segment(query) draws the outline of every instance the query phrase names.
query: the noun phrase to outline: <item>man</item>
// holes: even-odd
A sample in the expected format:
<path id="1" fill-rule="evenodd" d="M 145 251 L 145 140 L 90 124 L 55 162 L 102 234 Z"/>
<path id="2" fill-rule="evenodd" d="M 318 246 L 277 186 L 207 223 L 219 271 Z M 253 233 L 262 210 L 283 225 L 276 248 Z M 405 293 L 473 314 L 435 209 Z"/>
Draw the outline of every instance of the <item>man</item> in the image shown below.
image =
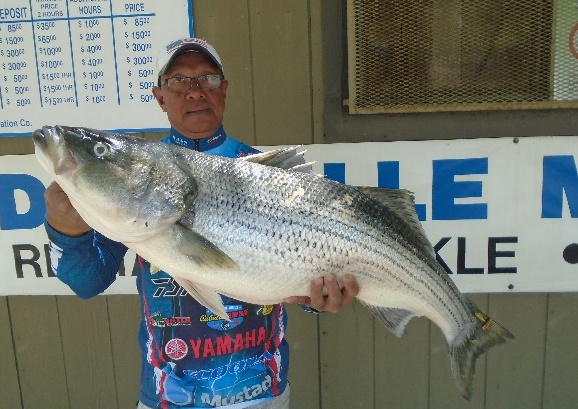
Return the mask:
<path id="1" fill-rule="evenodd" d="M 235 408 L 289 408 L 289 390 L 287 379 L 289 348 L 284 338 L 287 319 L 283 305 L 258 306 L 221 296 L 232 321 L 226 321 L 208 310 L 191 297 L 168 275 L 162 271 L 152 275 L 147 261 L 137 256 L 137 286 L 141 301 L 142 315 L 139 331 L 139 342 L 142 352 L 141 388 L 138 408 L 202 408 L 224 406 Z M 170 135 L 162 141 L 213 154 L 238 158 L 258 151 L 227 136 L 222 124 L 228 85 L 219 56 L 212 46 L 200 39 L 187 38 L 173 41 L 160 54 L 157 61 L 158 85 L 152 90 L 155 98 L 171 124 Z M 84 298 L 95 296 L 112 284 L 127 249 L 124 245 L 110 240 L 90 228 L 72 207 L 66 195 L 54 182 L 46 190 L 46 229 L 50 240 L 52 266 L 60 280 L 69 285 L 75 293 Z M 354 298 L 359 289 L 353 276 L 344 275 L 342 290 L 333 274 L 312 281 L 310 297 L 290 297 L 285 301 L 304 304 L 305 309 L 336 312 Z"/>

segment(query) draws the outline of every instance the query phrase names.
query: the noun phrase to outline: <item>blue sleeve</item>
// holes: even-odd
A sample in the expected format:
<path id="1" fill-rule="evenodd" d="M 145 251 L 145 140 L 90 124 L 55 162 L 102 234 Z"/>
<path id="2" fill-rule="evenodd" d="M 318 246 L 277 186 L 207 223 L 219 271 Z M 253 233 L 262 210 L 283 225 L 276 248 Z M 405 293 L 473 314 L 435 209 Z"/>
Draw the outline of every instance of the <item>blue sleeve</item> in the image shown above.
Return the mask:
<path id="1" fill-rule="evenodd" d="M 116 280 L 116 275 L 127 251 L 127 247 L 121 243 L 113 241 L 95 231 L 91 231 L 80 237 L 69 237 L 58 232 L 45 222 L 45 226 L 49 240 L 51 266 L 57 277 L 66 284 L 80 297 L 86 299 L 98 295 L 108 288 Z"/>
<path id="2" fill-rule="evenodd" d="M 304 304 L 299 304 L 302 308 L 305 311 L 309 313 L 316 314 L 318 314 L 322 312 L 323 311 L 319 311 Z"/>

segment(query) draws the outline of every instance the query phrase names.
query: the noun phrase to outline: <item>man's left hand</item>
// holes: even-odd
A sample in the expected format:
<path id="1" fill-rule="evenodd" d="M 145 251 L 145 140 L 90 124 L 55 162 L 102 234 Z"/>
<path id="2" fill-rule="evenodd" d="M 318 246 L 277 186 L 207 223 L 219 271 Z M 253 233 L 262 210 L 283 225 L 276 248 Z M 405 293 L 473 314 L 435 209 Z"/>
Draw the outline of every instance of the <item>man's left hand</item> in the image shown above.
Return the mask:
<path id="1" fill-rule="evenodd" d="M 318 311 L 337 312 L 343 307 L 350 303 L 355 297 L 359 291 L 359 287 L 356 279 L 352 275 L 346 274 L 342 276 L 343 288 L 340 288 L 339 282 L 334 274 L 327 274 L 329 275 L 312 280 L 311 285 L 310 296 L 301 296 L 287 297 L 284 301 L 288 303 L 292 303 L 303 304 Z"/>

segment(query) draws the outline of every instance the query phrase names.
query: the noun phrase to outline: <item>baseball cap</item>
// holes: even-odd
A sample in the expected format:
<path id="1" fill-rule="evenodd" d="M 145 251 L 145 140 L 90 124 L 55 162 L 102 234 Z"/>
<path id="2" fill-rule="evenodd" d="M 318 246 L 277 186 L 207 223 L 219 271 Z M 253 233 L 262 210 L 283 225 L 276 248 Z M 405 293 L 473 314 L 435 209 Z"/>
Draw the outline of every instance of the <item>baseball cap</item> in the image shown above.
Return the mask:
<path id="1" fill-rule="evenodd" d="M 206 40 L 198 38 L 180 38 L 182 39 L 175 40 L 166 45 L 159 54 L 157 58 L 156 67 L 157 78 L 164 74 L 167 69 L 176 57 L 188 52 L 200 52 L 208 56 L 211 60 L 221 71 L 224 76 L 221 60 L 217 52 Z"/>

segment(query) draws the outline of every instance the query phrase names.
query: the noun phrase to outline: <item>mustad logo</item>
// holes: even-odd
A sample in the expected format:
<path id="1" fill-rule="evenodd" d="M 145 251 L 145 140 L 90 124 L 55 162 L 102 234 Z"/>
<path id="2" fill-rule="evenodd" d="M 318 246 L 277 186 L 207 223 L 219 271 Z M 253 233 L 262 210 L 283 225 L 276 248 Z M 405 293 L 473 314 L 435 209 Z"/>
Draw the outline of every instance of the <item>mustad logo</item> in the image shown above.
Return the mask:
<path id="1" fill-rule="evenodd" d="M 271 388 L 271 378 L 268 374 L 264 379 L 262 383 L 257 384 L 250 387 L 244 387 L 242 391 L 231 397 L 223 397 L 220 395 L 214 395 L 211 400 L 209 393 L 203 393 L 201 396 L 202 403 L 210 405 L 213 407 L 218 407 L 246 401 L 257 398 Z"/>

